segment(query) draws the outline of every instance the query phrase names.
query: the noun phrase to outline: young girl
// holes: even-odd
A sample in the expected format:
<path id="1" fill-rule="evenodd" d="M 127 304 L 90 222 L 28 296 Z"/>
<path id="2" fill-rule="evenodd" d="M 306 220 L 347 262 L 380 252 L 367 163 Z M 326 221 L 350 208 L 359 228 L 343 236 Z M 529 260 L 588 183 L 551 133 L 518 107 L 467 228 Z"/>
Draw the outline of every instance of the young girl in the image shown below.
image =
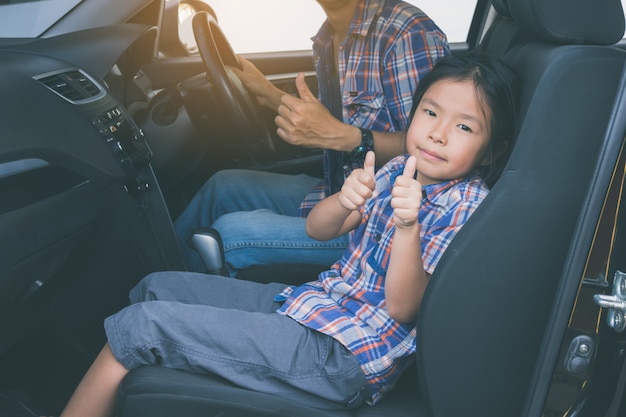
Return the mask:
<path id="1" fill-rule="evenodd" d="M 428 279 L 450 241 L 488 193 L 488 184 L 494 181 L 502 169 L 513 133 L 515 104 L 515 75 L 501 62 L 474 56 L 444 58 L 422 80 L 415 94 L 412 121 L 406 137 L 406 154 L 395 158 L 374 173 L 374 153 L 367 153 L 363 169 L 354 169 L 339 192 L 319 203 L 307 218 L 307 233 L 319 240 L 329 239 L 352 230 L 353 238 L 343 257 L 312 282 L 296 287 L 258 283 L 185 272 L 165 272 L 148 275 L 130 292 L 131 305 L 104 321 L 108 341 L 72 396 L 62 416 L 113 416 L 116 388 L 129 370 L 144 365 L 160 365 L 189 371 L 217 374 L 243 387 L 280 396 L 315 407 L 346 409 L 357 407 L 364 401 L 374 405 L 393 387 L 415 351 L 415 319 Z"/>

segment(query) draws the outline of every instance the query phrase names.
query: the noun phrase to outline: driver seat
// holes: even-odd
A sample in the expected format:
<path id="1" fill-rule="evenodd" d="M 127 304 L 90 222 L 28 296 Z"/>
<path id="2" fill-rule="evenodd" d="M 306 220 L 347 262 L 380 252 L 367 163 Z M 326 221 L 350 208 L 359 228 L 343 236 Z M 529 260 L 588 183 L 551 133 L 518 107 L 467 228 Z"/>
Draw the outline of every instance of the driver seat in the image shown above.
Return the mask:
<path id="1" fill-rule="evenodd" d="M 543 348 L 549 344 L 560 346 L 565 326 L 556 321 L 557 305 L 572 308 L 559 289 L 581 280 L 585 260 L 570 254 L 588 251 L 601 208 L 591 191 L 608 185 L 626 129 L 626 116 L 617 114 L 615 100 L 626 101 L 618 89 L 623 88 L 624 52 L 610 46 L 622 38 L 624 31 L 624 16 L 620 0 L 508 0 L 512 20 L 536 41 L 517 44 L 503 58 L 521 74 L 523 85 L 517 122 L 517 141 L 504 172 L 484 202 L 451 243 L 430 280 L 417 321 L 416 369 L 407 371 L 396 388 L 376 406 L 362 406 L 353 411 L 331 411 L 306 407 L 289 400 L 243 389 L 210 375 L 196 375 L 153 365 L 135 369 L 120 383 L 118 410 L 119 417 L 216 416 L 386 417 L 391 416 L 444 417 L 472 416 L 491 417 L 540 415 L 559 350 Z"/>

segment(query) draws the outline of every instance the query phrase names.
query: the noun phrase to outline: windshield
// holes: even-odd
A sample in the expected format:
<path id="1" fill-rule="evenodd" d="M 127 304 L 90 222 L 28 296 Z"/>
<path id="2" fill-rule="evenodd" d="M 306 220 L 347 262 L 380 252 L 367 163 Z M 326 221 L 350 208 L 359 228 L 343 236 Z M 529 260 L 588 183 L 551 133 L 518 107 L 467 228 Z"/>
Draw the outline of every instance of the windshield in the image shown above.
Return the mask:
<path id="1" fill-rule="evenodd" d="M 80 0 L 0 0 L 0 37 L 15 38 L 19 38 L 38 37 L 51 27 L 74 7 L 82 1 Z"/>

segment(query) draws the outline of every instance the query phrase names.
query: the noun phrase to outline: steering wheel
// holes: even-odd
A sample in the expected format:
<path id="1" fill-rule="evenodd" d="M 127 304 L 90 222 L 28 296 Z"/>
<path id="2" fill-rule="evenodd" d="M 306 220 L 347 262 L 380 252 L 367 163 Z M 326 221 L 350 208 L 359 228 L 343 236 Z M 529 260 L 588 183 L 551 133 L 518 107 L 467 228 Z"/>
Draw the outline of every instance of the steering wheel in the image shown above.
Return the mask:
<path id="1" fill-rule="evenodd" d="M 196 42 L 207 71 L 207 76 L 212 86 L 216 101 L 222 106 L 234 129 L 237 137 L 241 138 L 251 156 L 258 161 L 260 159 L 265 160 L 270 152 L 274 152 L 275 148 L 272 131 L 261 111 L 261 107 L 254 96 L 247 89 L 230 67 L 242 68 L 233 50 L 214 17 L 206 11 L 200 11 L 193 16 L 192 23 L 193 31 Z"/>

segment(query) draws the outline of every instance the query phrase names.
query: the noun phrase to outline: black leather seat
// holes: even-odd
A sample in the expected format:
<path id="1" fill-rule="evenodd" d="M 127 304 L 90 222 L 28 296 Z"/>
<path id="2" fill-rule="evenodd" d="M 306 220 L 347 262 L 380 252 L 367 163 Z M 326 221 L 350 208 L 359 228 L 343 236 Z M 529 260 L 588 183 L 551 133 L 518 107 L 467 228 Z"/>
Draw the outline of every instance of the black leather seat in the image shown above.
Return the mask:
<path id="1" fill-rule="evenodd" d="M 585 258 L 573 255 L 588 250 L 601 205 L 592 197 L 607 187 L 626 128 L 626 116 L 615 111 L 614 102 L 626 100 L 617 94 L 623 80 L 624 52 L 609 46 L 623 37 L 624 19 L 620 0 L 508 0 L 508 7 L 513 20 L 531 41 L 517 43 L 505 54 L 505 60 L 518 70 L 523 80 L 517 141 L 507 167 L 488 197 L 453 241 L 431 278 L 417 321 L 416 371 L 409 371 L 390 396 L 374 407 L 365 405 L 350 413 L 311 409 L 283 399 L 244 390 L 211 376 L 189 374 L 156 366 L 133 369 L 119 386 L 119 416 L 405 416 L 473 416 L 490 417 L 540 415 L 566 324 L 567 314 L 583 271 Z"/>
<path id="2" fill-rule="evenodd" d="M 429 284 L 418 318 L 417 367 L 423 393 L 433 416 L 539 416 L 548 390 L 577 289 L 583 274 L 585 260 L 603 201 L 590 197 L 593 192 L 605 193 L 626 129 L 625 115 L 617 112 L 617 99 L 623 106 L 624 52 L 607 46 L 620 40 L 625 29 L 620 1 L 508 0 L 509 12 L 518 25 L 537 41 L 518 43 L 504 57 L 522 76 L 524 85 L 520 109 L 517 143 L 504 172 L 488 197 L 448 248 Z"/>

